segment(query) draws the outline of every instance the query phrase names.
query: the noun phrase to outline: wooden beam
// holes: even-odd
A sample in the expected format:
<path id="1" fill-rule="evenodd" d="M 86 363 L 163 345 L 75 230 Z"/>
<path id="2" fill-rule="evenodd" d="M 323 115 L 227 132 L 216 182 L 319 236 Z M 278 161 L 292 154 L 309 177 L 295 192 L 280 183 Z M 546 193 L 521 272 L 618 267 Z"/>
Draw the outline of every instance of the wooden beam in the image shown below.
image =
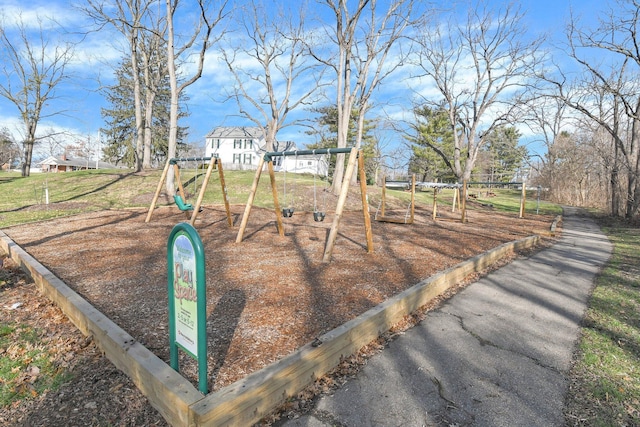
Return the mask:
<path id="1" fill-rule="evenodd" d="M 212 158 L 209 163 L 206 172 L 198 197 L 191 216 L 190 221 L 190 225 L 194 226 L 198 214 L 200 210 L 201 205 L 204 198 L 205 193 L 213 168 L 214 163 L 215 165 L 216 159 Z"/>
<path id="2" fill-rule="evenodd" d="M 230 228 L 233 228 L 233 221 L 230 209 L 230 205 L 228 200 L 227 193 L 226 183 L 223 170 L 222 163 L 220 159 L 216 159 L 216 165 L 217 165 L 223 200 L 227 217 L 228 224 Z"/>
<path id="3" fill-rule="evenodd" d="M 455 212 L 456 207 L 456 203 L 457 203 L 459 207 L 460 203 L 460 192 L 458 187 L 457 186 L 454 190 L 452 205 L 452 213 Z"/>
<path id="4" fill-rule="evenodd" d="M 437 188 L 434 187 L 433 192 L 434 190 L 433 197 L 433 204 L 432 219 L 435 221 L 437 217 Z"/>
<path id="5" fill-rule="evenodd" d="M 358 168 L 360 183 L 360 188 L 362 204 L 364 224 L 365 228 L 365 235 L 367 242 L 367 250 L 369 254 L 374 252 L 373 242 L 371 220 L 368 201 L 367 192 L 366 174 L 364 164 L 364 157 L 361 150 L 358 157 Z"/>
<path id="6" fill-rule="evenodd" d="M 161 191 L 164 183 L 170 166 L 169 159 L 168 159 L 162 172 L 160 180 L 157 187 L 148 212 L 145 222 L 146 224 L 150 221 L 152 214 L 155 209 L 158 198 Z"/>
<path id="7" fill-rule="evenodd" d="M 519 218 L 524 218 L 525 214 L 526 196 L 526 183 L 523 179 L 522 186 L 521 201 L 519 214 Z"/>
<path id="8" fill-rule="evenodd" d="M 264 163 L 264 155 L 260 160 L 258 164 L 256 172 L 249 196 L 243 215 L 241 223 L 236 240 L 236 244 L 242 242 L 244 232 L 246 228 L 251 210 L 257 189 L 261 174 Z"/>
<path id="9" fill-rule="evenodd" d="M 183 185 L 181 181 L 180 173 L 180 169 L 177 163 L 173 164 L 174 169 L 174 173 L 175 181 L 177 182 L 179 195 L 180 195 L 182 199 L 186 204 L 186 194 Z M 184 212 L 187 219 L 188 219 L 189 221 L 190 217 L 189 211 L 185 210 Z"/>

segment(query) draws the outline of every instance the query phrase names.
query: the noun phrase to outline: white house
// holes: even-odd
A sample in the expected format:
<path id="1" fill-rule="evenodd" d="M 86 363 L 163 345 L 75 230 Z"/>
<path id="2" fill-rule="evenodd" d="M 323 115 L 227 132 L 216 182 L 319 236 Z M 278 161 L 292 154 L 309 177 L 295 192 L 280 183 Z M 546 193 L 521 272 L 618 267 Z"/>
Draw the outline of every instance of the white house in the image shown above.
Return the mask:
<path id="1" fill-rule="evenodd" d="M 258 127 L 215 127 L 206 137 L 205 157 L 210 157 L 217 155 L 222 163 L 224 169 L 231 170 L 256 170 L 260 158 L 266 151 L 266 141 L 262 130 Z M 326 156 L 316 155 L 295 155 L 283 157 L 278 156 L 273 158 L 274 170 L 295 173 L 305 173 L 316 174 L 324 176 L 327 170 L 327 161 Z M 275 141 L 274 146 L 274 152 L 294 152 L 300 149 L 291 141 Z"/>

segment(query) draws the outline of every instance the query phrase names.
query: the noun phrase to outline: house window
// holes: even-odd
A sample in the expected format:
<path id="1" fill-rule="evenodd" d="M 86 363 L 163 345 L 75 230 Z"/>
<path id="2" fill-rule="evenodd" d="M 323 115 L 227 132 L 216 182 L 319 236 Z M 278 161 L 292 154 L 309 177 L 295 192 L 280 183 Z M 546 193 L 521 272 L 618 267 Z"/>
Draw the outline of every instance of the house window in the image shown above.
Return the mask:
<path id="1" fill-rule="evenodd" d="M 247 149 L 253 149 L 253 140 L 249 139 L 246 139 L 244 142 L 244 148 Z"/>
<path id="2" fill-rule="evenodd" d="M 307 163 L 308 166 L 312 166 L 312 162 L 313 163 L 310 159 Z"/>
<path id="3" fill-rule="evenodd" d="M 241 162 L 241 154 L 233 154 L 233 163 L 237 163 L 240 164 Z"/>
<path id="4" fill-rule="evenodd" d="M 234 139 L 234 149 L 242 149 L 242 139 Z"/>
<path id="5" fill-rule="evenodd" d="M 244 154 L 244 162 L 242 163 L 250 165 L 252 164 L 252 155 L 250 154 Z"/>
<path id="6" fill-rule="evenodd" d="M 211 148 L 214 149 L 219 149 L 220 147 L 220 139 L 213 139 L 211 144 Z"/>

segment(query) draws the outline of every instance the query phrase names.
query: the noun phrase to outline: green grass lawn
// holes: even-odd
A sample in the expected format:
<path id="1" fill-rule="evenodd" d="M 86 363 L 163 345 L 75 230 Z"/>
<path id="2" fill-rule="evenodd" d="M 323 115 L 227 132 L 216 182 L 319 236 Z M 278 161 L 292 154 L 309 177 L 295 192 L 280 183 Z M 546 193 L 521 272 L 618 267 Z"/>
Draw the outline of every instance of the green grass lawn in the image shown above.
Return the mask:
<path id="1" fill-rule="evenodd" d="M 567 425 L 584 426 L 640 426 L 640 227 L 610 220 L 603 223 L 603 230 L 614 245 L 614 252 L 609 262 L 598 277 L 584 322 L 576 362 L 571 374 L 571 386 L 566 408 Z"/>
<path id="2" fill-rule="evenodd" d="M 44 345 L 39 331 L 27 325 L 11 324 L 0 320 L 0 347 L 3 351 L 0 360 L 0 408 L 7 406 L 15 401 L 38 396 L 47 390 L 54 389 L 64 382 L 71 375 L 64 369 L 52 362 L 53 356 L 49 349 L 48 345 Z"/>

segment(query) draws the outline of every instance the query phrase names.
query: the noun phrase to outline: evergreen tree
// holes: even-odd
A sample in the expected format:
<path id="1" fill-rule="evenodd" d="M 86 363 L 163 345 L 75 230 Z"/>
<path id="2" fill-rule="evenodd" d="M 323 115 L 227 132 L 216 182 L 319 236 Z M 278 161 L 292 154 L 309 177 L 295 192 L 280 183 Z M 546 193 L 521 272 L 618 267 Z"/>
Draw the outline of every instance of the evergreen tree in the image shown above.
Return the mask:
<path id="1" fill-rule="evenodd" d="M 330 148 L 337 148 L 338 112 L 336 106 L 324 106 L 311 110 L 319 115 L 316 122 L 317 126 L 311 131 L 306 134 L 318 136 L 318 142 L 307 146 L 308 149 Z M 375 122 L 366 119 L 362 139 L 361 147 L 365 160 L 365 172 L 367 176 L 367 184 L 373 184 L 377 175 L 377 171 L 380 166 L 380 155 L 376 138 L 371 133 L 375 126 Z M 351 115 L 347 136 L 347 147 L 351 147 L 355 146 L 356 138 L 357 112 L 354 108 Z M 331 159 L 329 177 L 333 176 L 335 158 Z M 345 157 L 345 165 L 347 160 Z"/>
<path id="2" fill-rule="evenodd" d="M 425 106 L 416 108 L 415 112 L 416 122 L 414 126 L 415 130 L 415 136 L 406 138 L 411 144 L 412 153 L 409 164 L 409 173 L 415 173 L 420 181 L 451 181 L 456 179 L 453 167 L 449 160 L 453 158 L 454 144 L 453 132 L 446 111 L 442 109 L 435 109 Z"/>
<path id="3" fill-rule="evenodd" d="M 102 109 L 102 115 L 107 125 L 100 130 L 106 138 L 102 156 L 108 161 L 115 164 L 123 164 L 129 167 L 135 167 L 136 157 L 135 112 L 133 102 L 132 66 L 128 60 L 123 60 L 116 72 L 116 84 L 108 87 L 104 92 L 107 101 L 111 107 Z M 168 77 L 162 79 L 161 87 L 157 88 L 157 92 L 151 107 L 153 111 L 151 127 L 152 134 L 151 143 L 151 157 L 158 163 L 164 163 L 168 150 L 169 107 L 170 95 Z M 186 135 L 186 128 L 178 127 L 178 147 L 186 145 L 182 142 Z M 180 117 L 185 117 L 185 113 L 181 112 Z M 143 112 L 148 107 L 143 104 Z M 187 97 L 183 96 L 180 100 L 184 101 Z"/>
<path id="4" fill-rule="evenodd" d="M 526 147 L 518 145 L 520 136 L 519 132 L 515 127 L 500 126 L 491 132 L 487 138 L 488 142 L 483 151 L 487 160 L 486 162 L 480 162 L 481 173 L 493 182 L 510 182 L 515 175 L 517 170 L 522 167 L 528 153 Z"/>

